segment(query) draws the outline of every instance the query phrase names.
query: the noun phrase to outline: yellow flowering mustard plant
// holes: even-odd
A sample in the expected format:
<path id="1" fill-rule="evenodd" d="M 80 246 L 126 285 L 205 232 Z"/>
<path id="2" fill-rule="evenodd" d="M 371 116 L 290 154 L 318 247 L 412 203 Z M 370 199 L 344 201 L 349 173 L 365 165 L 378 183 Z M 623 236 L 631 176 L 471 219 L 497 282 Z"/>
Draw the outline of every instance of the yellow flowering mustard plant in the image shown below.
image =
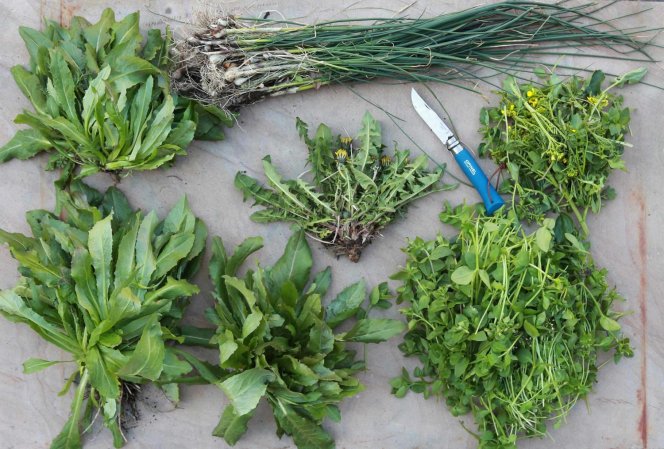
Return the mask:
<path id="1" fill-rule="evenodd" d="M 498 165 L 506 167 L 510 176 L 501 186 L 501 193 L 512 193 L 517 214 L 527 221 L 541 222 L 548 212 L 569 212 L 575 215 L 583 231 L 587 235 L 586 216 L 589 211 L 598 212 L 604 200 L 612 198 L 616 193 L 607 185 L 607 177 L 613 169 L 624 169 L 623 152 L 626 146 L 625 137 L 629 130 L 630 110 L 624 106 L 622 97 L 611 93 L 611 89 L 640 81 L 645 74 L 645 69 L 638 69 L 616 78 L 607 88 L 601 88 L 606 76 L 602 71 L 596 71 L 587 79 L 575 76 L 563 80 L 554 74 L 539 73 L 541 85 L 520 84 L 513 78 L 508 78 L 500 95 L 500 103 L 497 107 L 483 109 L 480 118 L 484 140 L 479 149 L 480 155 L 490 155 Z"/>

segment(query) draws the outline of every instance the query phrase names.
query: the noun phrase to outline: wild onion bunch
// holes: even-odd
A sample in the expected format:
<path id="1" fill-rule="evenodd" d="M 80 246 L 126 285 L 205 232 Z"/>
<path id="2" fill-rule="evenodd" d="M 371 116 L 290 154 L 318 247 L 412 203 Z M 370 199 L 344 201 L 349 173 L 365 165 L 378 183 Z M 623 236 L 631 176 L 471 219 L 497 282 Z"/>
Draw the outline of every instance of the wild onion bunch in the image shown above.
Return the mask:
<path id="1" fill-rule="evenodd" d="M 442 221 L 457 228 L 459 234 L 451 240 L 441 235 L 433 240 L 413 239 L 405 249 L 408 259 L 405 267 L 392 278 L 404 281 L 397 300 L 407 305 L 401 310 L 408 320 L 408 331 L 400 348 L 407 356 L 417 357 L 422 364 L 409 373 L 405 368 L 401 376 L 392 381 L 393 392 L 400 397 L 409 391 L 444 398 L 452 414 L 457 416 L 472 412 L 478 427 L 477 436 L 480 449 L 515 449 L 518 438 L 546 435 L 549 419 L 561 425 L 574 404 L 591 392 L 598 379 L 598 370 L 604 363 L 603 351 L 613 352 L 615 362 L 634 353 L 617 320 L 623 315 L 612 307 L 621 297 L 608 283 L 606 270 L 595 266 L 586 244 L 578 239 L 572 220 L 564 213 L 555 221 L 547 218 L 534 233 L 525 234 L 512 210 L 489 217 L 470 206 L 452 207 L 448 204 L 441 216 Z"/>
<path id="2" fill-rule="evenodd" d="M 395 150 L 391 157 L 384 150 L 380 125 L 367 111 L 356 139 L 333 135 L 329 127 L 321 123 L 313 137 L 309 137 L 307 125 L 298 118 L 296 126 L 309 151 L 308 159 L 313 175 L 313 185 L 300 178 L 293 180 L 283 180 L 268 156 L 263 160 L 264 171 L 271 188 L 261 186 L 257 180 L 241 172 L 236 175 L 235 184 L 244 193 L 245 199 L 252 198 L 256 204 L 266 207 L 250 215 L 253 221 L 266 223 L 280 221 L 293 222 L 306 231 L 308 235 L 330 247 L 338 255 L 346 255 L 353 263 L 359 260 L 363 248 L 372 242 L 382 229 L 405 212 L 410 203 L 435 191 L 447 187 L 439 185 L 443 170 L 427 171 L 428 161 L 424 155 L 411 159 L 407 150 Z"/>
<path id="3" fill-rule="evenodd" d="M 81 449 L 81 436 L 97 419 L 112 431 L 115 448 L 124 445 L 122 425 L 138 385 L 153 381 L 174 401 L 178 401 L 178 380 L 192 371 L 192 365 L 168 343 L 178 339 L 176 325 L 182 317 L 188 298 L 200 290 L 188 281 L 199 268 L 208 232 L 203 222 L 194 216 L 184 197 L 161 222 L 153 211 L 146 215 L 132 209 L 119 189 L 111 188 L 103 194 L 76 181 L 69 192 L 58 191 L 56 211 L 34 210 L 25 214 L 33 236 L 0 230 L 0 243 L 7 244 L 19 265 L 20 279 L 13 288 L 0 291 L 0 313 L 10 320 L 28 325 L 42 338 L 68 354 L 60 361 L 30 359 L 24 363 L 24 373 L 32 373 L 61 362 L 71 369 L 70 376 L 63 389 L 62 395 L 74 387 L 70 416 L 59 435 L 53 441 L 50 449 Z"/>
<path id="4" fill-rule="evenodd" d="M 530 71 L 536 66 L 538 56 L 569 54 L 571 48 L 599 46 L 617 52 L 613 57 L 624 59 L 652 60 L 644 51 L 647 42 L 636 40 L 636 30 L 619 30 L 614 22 L 600 19 L 596 14 L 601 8 L 591 3 L 578 6 L 568 6 L 561 3 L 547 4 L 529 1 L 504 1 L 428 18 L 402 18 L 337 20 L 307 25 L 285 20 L 202 15 L 196 31 L 173 47 L 172 82 L 175 90 L 184 95 L 231 109 L 271 96 L 313 89 L 332 83 L 365 81 L 378 77 L 412 81 L 435 81 L 458 85 L 461 80 L 477 81 L 505 71 Z"/>

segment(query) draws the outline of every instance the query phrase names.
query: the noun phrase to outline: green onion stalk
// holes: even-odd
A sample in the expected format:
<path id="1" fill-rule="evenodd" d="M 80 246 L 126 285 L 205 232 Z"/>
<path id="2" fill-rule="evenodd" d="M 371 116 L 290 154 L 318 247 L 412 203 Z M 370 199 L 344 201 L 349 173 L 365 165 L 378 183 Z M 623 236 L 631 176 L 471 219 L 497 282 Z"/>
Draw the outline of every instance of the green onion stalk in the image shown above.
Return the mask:
<path id="1" fill-rule="evenodd" d="M 652 30 L 620 28 L 616 18 L 609 20 L 600 18 L 599 11 L 607 6 L 590 3 L 574 6 L 558 3 L 549 4 L 529 1 L 504 1 L 428 18 L 397 18 L 336 20 L 307 25 L 291 21 L 266 18 L 240 18 L 228 15 L 217 16 L 206 14 L 199 18 L 199 27 L 187 37 L 175 44 L 170 51 L 173 61 L 171 78 L 174 89 L 184 95 L 232 110 L 267 97 L 315 89 L 328 84 L 367 81 L 378 77 L 398 80 L 422 82 L 435 81 L 470 89 L 468 82 L 489 81 L 490 77 L 503 73 L 532 72 L 546 56 L 560 57 L 577 53 L 578 49 L 594 47 L 596 51 L 583 53 L 587 56 L 646 62 L 652 60 L 646 49 L 650 42 L 639 37 Z"/>

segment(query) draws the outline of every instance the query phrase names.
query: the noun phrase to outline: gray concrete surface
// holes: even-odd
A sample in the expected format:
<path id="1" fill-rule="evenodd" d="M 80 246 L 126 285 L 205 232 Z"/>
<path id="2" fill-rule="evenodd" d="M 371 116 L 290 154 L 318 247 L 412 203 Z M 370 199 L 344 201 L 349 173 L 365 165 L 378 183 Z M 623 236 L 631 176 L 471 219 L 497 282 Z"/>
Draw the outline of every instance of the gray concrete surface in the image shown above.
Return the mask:
<path id="1" fill-rule="evenodd" d="M 610 363 L 601 371 L 599 384 L 587 400 L 589 410 L 581 403 L 571 412 L 567 424 L 551 432 L 550 439 L 523 441 L 520 448 L 664 449 L 664 374 L 664 323 L 664 310 L 660 296 L 664 290 L 662 215 L 664 157 L 663 92 L 642 85 L 623 89 L 627 104 L 634 106 L 631 143 L 625 157 L 629 171 L 612 174 L 611 183 L 618 191 L 618 198 L 606 206 L 601 215 L 589 218 L 595 259 L 610 270 L 610 279 L 628 300 L 621 306 L 634 312 L 624 320 L 625 329 L 635 347 L 635 356 L 616 365 Z M 180 158 L 173 169 L 132 175 L 119 184 L 134 206 L 165 213 L 180 195 L 187 194 L 195 212 L 205 220 L 212 234 L 219 234 L 231 246 L 251 235 L 263 235 L 266 245 L 259 257 L 268 264 L 277 258 L 290 233 L 286 224 L 256 225 L 249 220 L 250 209 L 231 184 L 237 169 L 261 176 L 260 161 L 267 152 L 286 174 L 296 175 L 303 170 L 305 151 L 293 126 L 296 115 L 313 125 L 324 121 L 336 129 L 354 131 L 366 109 L 382 122 L 386 141 L 395 140 L 408 147 L 406 138 L 383 113 L 343 87 L 328 87 L 316 92 L 273 99 L 242 110 L 239 123 L 222 143 L 194 143 L 187 158 Z M 367 391 L 343 403 L 341 424 L 327 423 L 339 449 L 460 449 L 477 447 L 475 441 L 458 423 L 472 424 L 472 417 L 453 418 L 442 403 L 411 394 L 400 400 L 390 395 L 388 381 L 405 363 L 395 341 L 370 348 L 367 371 L 361 375 Z M 68 370 L 59 365 L 33 375 L 23 375 L 21 363 L 30 356 L 57 360 L 62 355 L 25 327 L 0 318 L 0 449 L 46 448 L 69 414 L 69 397 L 57 397 Z M 0 41 L 0 142 L 7 141 L 17 128 L 11 119 L 28 104 L 12 81 L 8 68 L 28 61 L 16 28 L 21 24 L 39 28 L 41 15 L 66 22 L 75 14 L 95 21 L 103 7 L 113 6 L 121 16 L 139 7 L 144 27 L 162 25 L 167 15 L 176 29 L 193 6 L 174 1 L 1 0 Z M 224 448 L 226 443 L 209 435 L 226 401 L 220 391 L 212 386 L 185 387 L 179 407 L 170 406 L 157 394 L 147 393 L 141 405 L 142 419 L 127 432 L 127 449 Z M 359 265 L 336 259 L 318 245 L 313 245 L 317 267 L 333 266 L 335 292 L 362 275 L 371 286 L 386 279 L 404 260 L 400 250 L 407 236 L 433 237 L 437 231 L 447 232 L 436 219 L 443 201 L 477 200 L 473 190 L 463 187 L 455 191 L 436 194 L 413 205 L 407 218 L 387 229 L 382 238 L 366 250 Z M 0 166 L 0 228 L 27 232 L 24 211 L 54 206 L 53 172 L 44 172 L 45 157 L 26 162 L 14 161 Z M 354 15 L 389 16 L 412 3 L 408 0 L 368 1 L 338 0 L 328 2 L 263 0 L 256 2 L 225 2 L 226 10 L 249 12 L 277 10 L 290 18 L 336 18 Z M 357 85 L 357 91 L 403 118 L 403 129 L 442 161 L 448 158 L 409 106 L 409 85 Z M 478 110 L 492 98 L 489 87 L 479 86 L 485 97 L 443 86 L 431 86 L 444 102 L 455 110 L 454 122 L 467 144 L 477 145 Z M 263 404 L 237 449 L 278 449 L 294 447 L 290 438 L 277 439 L 269 408 Z M 606 12 L 608 18 L 653 6 L 653 11 L 628 19 L 627 24 L 664 27 L 664 5 L 648 2 L 619 2 Z M 413 15 L 451 11 L 479 2 L 417 0 L 405 12 Z M 203 325 L 202 311 L 210 304 L 208 282 L 203 271 L 197 280 L 204 292 L 194 299 L 187 319 Z M 16 264 L 4 247 L 0 251 L 0 287 L 7 288 L 17 279 Z M 109 432 L 95 431 L 86 437 L 86 449 L 112 448 Z M 591 66 L 617 72 L 631 65 L 594 59 Z M 653 63 L 647 80 L 664 86 L 664 70 Z M 89 180 L 99 188 L 113 181 L 102 175 Z M 663 51 L 654 51 L 663 60 Z"/>

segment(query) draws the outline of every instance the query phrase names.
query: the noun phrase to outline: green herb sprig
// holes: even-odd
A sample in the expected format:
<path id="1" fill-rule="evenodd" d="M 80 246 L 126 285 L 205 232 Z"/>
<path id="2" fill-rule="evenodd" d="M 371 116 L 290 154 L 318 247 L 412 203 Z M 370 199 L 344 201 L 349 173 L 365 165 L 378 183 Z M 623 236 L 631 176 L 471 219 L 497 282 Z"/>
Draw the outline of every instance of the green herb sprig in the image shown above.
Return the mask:
<path id="1" fill-rule="evenodd" d="M 607 88 L 601 88 L 606 76 L 602 71 L 596 71 L 587 79 L 575 76 L 562 80 L 555 75 L 539 72 L 543 84 L 519 83 L 513 78 L 507 78 L 498 106 L 482 110 L 481 118 L 483 141 L 479 149 L 480 155 L 489 155 L 495 162 L 508 170 L 510 177 L 501 185 L 501 192 L 512 194 L 517 215 L 524 220 L 541 222 L 547 212 L 565 212 L 574 213 L 586 236 L 588 232 L 586 221 L 588 211 L 599 212 L 603 201 L 615 197 L 615 191 L 607 185 L 607 178 L 613 169 L 625 169 L 623 157 L 624 148 L 631 146 L 624 140 L 629 131 L 630 110 L 623 106 L 623 97 L 612 94 L 611 89 L 640 81 L 646 73 L 645 69 L 638 69 L 617 77 Z"/>
<path id="2" fill-rule="evenodd" d="M 453 416 L 472 412 L 478 427 L 478 447 L 485 449 L 515 449 L 518 437 L 545 436 L 547 420 L 552 419 L 560 426 L 576 401 L 588 395 L 596 381 L 602 352 L 613 351 L 615 361 L 632 356 L 629 340 L 621 334 L 618 320 L 622 314 L 612 309 L 613 303 L 623 298 L 607 285 L 606 271 L 595 266 L 585 244 L 578 240 L 571 219 L 564 214 L 555 222 L 547 218 L 541 227 L 529 235 L 522 230 L 513 211 L 488 217 L 471 206 L 449 207 L 441 215 L 442 221 L 457 228 L 460 234 L 450 240 L 440 235 L 434 240 L 413 239 L 405 249 L 408 259 L 405 267 L 392 277 L 404 283 L 398 290 L 398 301 L 407 304 L 401 311 L 408 318 L 408 331 L 400 348 L 405 355 L 417 357 L 422 364 L 410 373 L 404 368 L 402 375 L 392 381 L 393 392 L 400 397 L 411 391 L 429 396 L 443 396 Z"/>
<path id="3" fill-rule="evenodd" d="M 120 21 L 116 21 L 112 9 L 106 9 L 97 23 L 92 25 L 81 17 L 74 17 L 68 29 L 47 19 L 44 32 L 21 26 L 20 33 L 30 55 L 29 70 L 18 64 L 10 70 L 18 86 L 34 107 L 34 112 L 25 111 L 16 117 L 16 123 L 29 125 L 28 129 L 20 130 L 0 151 L 0 163 L 13 158 L 28 159 L 43 151 L 54 151 L 48 167 L 80 168 L 81 177 L 100 171 L 119 173 L 131 170 L 150 170 L 171 162 L 175 156 L 186 154 L 185 149 L 193 139 L 218 140 L 224 138 L 219 125 L 232 126 L 232 117 L 217 108 L 172 95 L 166 70 L 169 63 L 168 49 L 172 39 L 168 29 L 164 37 L 159 29 L 148 30 L 145 45 L 139 29 L 139 12 L 128 15 Z"/>
<path id="4" fill-rule="evenodd" d="M 59 363 L 73 364 L 75 368 L 62 390 L 63 395 L 76 383 L 70 416 L 61 432 L 52 442 L 51 449 L 81 449 L 81 431 L 89 429 L 98 414 L 112 433 L 115 447 L 123 446 L 122 420 L 133 400 L 134 384 L 156 382 L 174 402 L 179 398 L 177 383 L 192 370 L 192 366 L 166 342 L 182 340 L 176 334 L 176 324 L 182 317 L 187 298 L 200 290 L 188 281 L 198 269 L 206 242 L 207 231 L 204 223 L 192 214 L 185 199 L 181 200 L 161 222 L 153 211 L 146 215 L 132 210 L 120 190 L 109 188 L 104 195 L 79 182 L 74 182 L 70 192 L 58 191 L 56 213 L 40 210 L 29 211 L 26 217 L 32 231 L 32 237 L 0 230 L 0 242 L 8 245 L 14 258 L 18 261 L 21 277 L 14 288 L 0 291 L 0 312 L 11 321 L 27 324 L 44 339 L 69 354 L 72 360 L 58 361 L 31 359 L 24 363 L 24 373 L 32 373 Z"/>
<path id="5" fill-rule="evenodd" d="M 354 375 L 365 368 L 364 362 L 356 359 L 354 350 L 347 348 L 347 342 L 380 343 L 403 331 L 405 325 L 399 320 L 366 317 L 372 308 L 390 308 L 391 297 L 385 283 L 371 290 L 369 307 L 363 307 L 366 297 L 366 287 L 363 281 L 348 286 L 324 308 L 322 300 L 331 284 L 331 272 L 329 267 L 311 277 L 312 256 L 303 231 L 296 231 L 289 240 L 283 255 L 270 267 L 247 271 L 243 277 L 238 277 L 238 271 L 247 257 L 262 247 L 262 238 L 249 238 L 237 247 L 233 254 L 227 254 L 220 238 L 214 239 L 210 273 L 214 286 L 215 306 L 205 314 L 217 327 L 212 341 L 218 345 L 220 352 L 220 366 L 229 372 L 219 386 L 230 400 L 214 433 L 233 446 L 245 432 L 260 398 L 266 398 L 273 411 L 278 435 L 291 435 L 298 449 L 333 449 L 334 441 L 321 425 L 326 417 L 338 422 L 342 415 L 337 405 L 345 398 L 355 395 L 364 388 Z M 336 329 L 353 317 L 358 319 L 346 333 Z"/>
<path id="6" fill-rule="evenodd" d="M 259 222 L 290 221 L 304 229 L 311 237 L 331 247 L 337 255 L 346 255 L 353 263 L 359 260 L 363 248 L 370 243 L 383 228 L 399 216 L 404 214 L 409 203 L 430 193 L 450 187 L 437 185 L 443 173 L 442 168 L 432 172 L 427 171 L 428 161 L 425 155 L 410 160 L 408 151 L 395 149 L 392 156 L 384 153 L 380 124 L 367 112 L 364 116 L 361 128 L 356 139 L 333 135 L 329 127 L 323 124 L 319 126 L 314 137 L 309 138 L 307 125 L 298 118 L 297 128 L 309 151 L 308 161 L 313 175 L 314 186 L 300 178 L 284 181 L 272 164 L 269 156 L 263 160 L 264 171 L 271 188 L 261 187 L 257 180 L 239 172 L 235 179 L 235 185 L 244 192 L 245 199 L 253 198 L 256 204 L 266 208 L 251 215 L 252 220 Z"/>

